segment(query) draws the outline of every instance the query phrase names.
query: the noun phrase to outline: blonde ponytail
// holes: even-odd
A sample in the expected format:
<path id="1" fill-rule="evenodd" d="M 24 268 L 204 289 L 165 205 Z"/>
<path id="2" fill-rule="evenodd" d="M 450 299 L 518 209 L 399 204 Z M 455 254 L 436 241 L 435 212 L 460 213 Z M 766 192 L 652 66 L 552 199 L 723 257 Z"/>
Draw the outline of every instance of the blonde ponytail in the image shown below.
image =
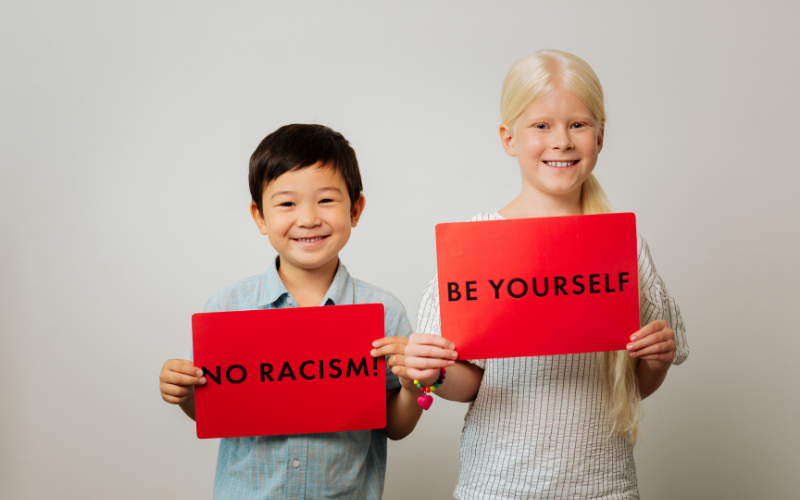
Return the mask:
<path id="1" fill-rule="evenodd" d="M 504 123 L 511 125 L 527 107 L 548 95 L 556 88 L 562 88 L 574 94 L 585 103 L 600 126 L 604 125 L 606 119 L 602 87 L 595 73 L 585 61 L 571 54 L 555 50 L 541 50 L 515 61 L 509 71 L 504 82 L 501 100 L 501 116 Z M 611 432 L 635 443 L 639 433 L 639 416 L 641 404 L 636 375 L 637 360 L 630 357 L 626 350 L 598 353 L 603 389 L 607 398 L 609 415 L 612 423 Z M 581 198 L 582 210 L 585 215 L 611 213 L 612 207 L 595 175 L 591 174 L 582 185 Z"/>

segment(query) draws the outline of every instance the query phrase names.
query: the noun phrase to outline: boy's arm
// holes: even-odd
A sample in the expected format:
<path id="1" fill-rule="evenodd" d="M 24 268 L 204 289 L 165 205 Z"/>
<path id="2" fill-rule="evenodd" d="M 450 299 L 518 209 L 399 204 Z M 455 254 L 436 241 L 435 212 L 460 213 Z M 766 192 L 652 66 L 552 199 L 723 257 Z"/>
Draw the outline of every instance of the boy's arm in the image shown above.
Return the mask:
<path id="1" fill-rule="evenodd" d="M 413 382 L 400 378 L 401 387 L 387 390 L 387 426 L 382 430 L 392 441 L 402 439 L 413 431 L 423 411 L 416 401 L 419 393 Z M 403 355 L 408 338 L 401 336 L 393 336 L 376 340 L 372 345 L 376 348 L 371 351 L 371 355 L 375 357 L 390 355 L 387 365 L 396 375 L 394 367 L 402 363 Z"/>

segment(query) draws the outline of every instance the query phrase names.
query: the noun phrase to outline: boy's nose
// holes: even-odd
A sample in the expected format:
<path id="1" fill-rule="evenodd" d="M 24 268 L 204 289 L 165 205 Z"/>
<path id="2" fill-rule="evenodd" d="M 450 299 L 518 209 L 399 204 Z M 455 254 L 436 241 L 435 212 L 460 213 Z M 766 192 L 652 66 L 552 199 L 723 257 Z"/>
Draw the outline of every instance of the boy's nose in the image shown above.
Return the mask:
<path id="1" fill-rule="evenodd" d="M 297 224 L 302 227 L 312 227 L 318 225 L 320 222 L 317 211 L 313 208 L 308 208 L 301 211 L 297 220 Z"/>

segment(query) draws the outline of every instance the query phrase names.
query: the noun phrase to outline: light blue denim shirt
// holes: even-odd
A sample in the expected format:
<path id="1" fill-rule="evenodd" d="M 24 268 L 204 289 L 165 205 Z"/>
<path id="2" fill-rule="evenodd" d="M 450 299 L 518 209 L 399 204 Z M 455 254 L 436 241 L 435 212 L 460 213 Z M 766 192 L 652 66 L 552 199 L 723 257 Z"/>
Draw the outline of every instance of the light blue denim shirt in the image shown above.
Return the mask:
<path id="1" fill-rule="evenodd" d="M 387 453 L 386 437 L 380 430 L 234 438 L 221 439 L 214 488 L 214 499 L 281 499 L 292 500 L 339 499 L 380 500 L 383 490 Z M 226 286 L 208 301 L 204 312 L 286 308 L 297 307 L 297 303 L 287 291 L 274 265 L 267 272 Z M 409 336 L 411 330 L 404 307 L 399 300 L 387 291 L 351 277 L 341 261 L 332 284 L 320 305 L 342 305 L 372 303 L 383 303 L 385 314 L 385 336 Z M 386 368 L 386 389 L 401 387 L 397 377 Z M 336 411 L 321 407 L 318 411 Z"/>

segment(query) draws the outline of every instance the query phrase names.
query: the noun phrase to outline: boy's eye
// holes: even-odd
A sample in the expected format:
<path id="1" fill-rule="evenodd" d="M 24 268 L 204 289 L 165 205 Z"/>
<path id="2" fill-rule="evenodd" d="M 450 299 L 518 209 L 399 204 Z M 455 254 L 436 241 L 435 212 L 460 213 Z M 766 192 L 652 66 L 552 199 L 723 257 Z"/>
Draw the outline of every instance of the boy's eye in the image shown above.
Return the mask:
<path id="1" fill-rule="evenodd" d="M 288 207 L 294 206 L 294 203 L 292 202 L 288 202 L 288 201 L 280 204 L 279 206 Z"/>
<path id="2" fill-rule="evenodd" d="M 335 201 L 331 199 L 323 199 L 319 202 L 322 203 L 329 203 Z"/>

